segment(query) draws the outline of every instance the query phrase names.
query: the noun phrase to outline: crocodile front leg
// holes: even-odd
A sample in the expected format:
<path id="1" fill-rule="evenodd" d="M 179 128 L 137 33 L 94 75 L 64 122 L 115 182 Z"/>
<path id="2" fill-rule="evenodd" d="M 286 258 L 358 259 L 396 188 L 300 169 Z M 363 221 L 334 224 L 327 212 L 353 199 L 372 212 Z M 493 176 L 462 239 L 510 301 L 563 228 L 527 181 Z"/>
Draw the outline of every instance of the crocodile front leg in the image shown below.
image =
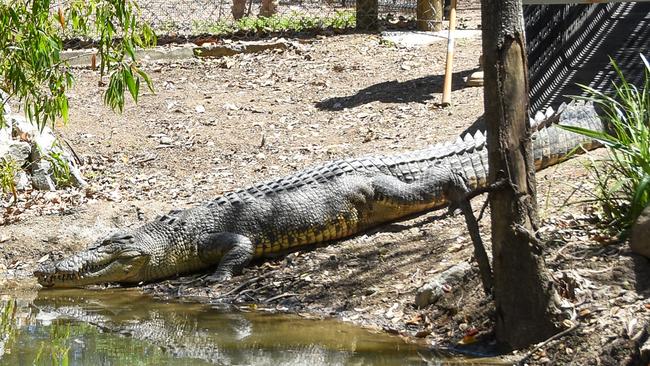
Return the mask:
<path id="1" fill-rule="evenodd" d="M 221 282 L 230 279 L 235 273 L 239 273 L 253 258 L 254 252 L 254 246 L 252 242 L 248 237 L 238 234 L 226 232 L 212 233 L 205 236 L 199 243 L 198 251 L 200 259 L 205 263 L 211 264 L 218 262 L 217 268 L 213 274 L 205 279 L 209 282 Z"/>

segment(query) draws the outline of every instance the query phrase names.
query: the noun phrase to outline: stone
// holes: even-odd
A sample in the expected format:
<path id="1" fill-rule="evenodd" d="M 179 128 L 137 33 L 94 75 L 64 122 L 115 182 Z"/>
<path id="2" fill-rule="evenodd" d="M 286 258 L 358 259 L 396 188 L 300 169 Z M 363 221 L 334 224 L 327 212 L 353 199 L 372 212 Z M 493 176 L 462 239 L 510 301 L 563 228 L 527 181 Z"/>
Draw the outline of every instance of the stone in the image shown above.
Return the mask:
<path id="1" fill-rule="evenodd" d="M 16 190 L 21 191 L 25 191 L 30 189 L 31 187 L 31 181 L 29 176 L 25 171 L 21 170 L 16 174 L 16 175 L 14 179 Z"/>
<path id="2" fill-rule="evenodd" d="M 1 128 L 0 129 L 0 143 L 10 141 L 12 138 L 12 130 L 13 122 L 10 118 L 6 118 L 5 121 L 5 127 Z"/>
<path id="3" fill-rule="evenodd" d="M 468 77 L 466 84 L 469 87 L 479 87 L 484 85 L 484 72 L 481 70 L 474 72 Z"/>
<path id="4" fill-rule="evenodd" d="M 32 164 L 32 184 L 34 189 L 46 191 L 52 191 L 56 190 L 56 186 L 51 176 L 51 165 L 48 161 L 44 160 L 39 160 Z"/>
<path id="5" fill-rule="evenodd" d="M 629 242 L 632 251 L 647 258 L 650 258 L 650 204 L 641 214 L 632 228 L 631 234 Z"/>
<path id="6" fill-rule="evenodd" d="M 449 34 L 448 30 L 434 32 L 420 31 L 412 31 L 385 31 L 381 33 L 381 37 L 382 41 L 392 43 L 399 47 L 405 47 L 410 48 L 417 47 L 421 47 L 434 44 L 438 42 L 447 42 L 447 38 Z M 481 30 L 455 30 L 454 35 L 454 39 L 473 38 L 481 38 Z"/>
<path id="7" fill-rule="evenodd" d="M 71 183 L 73 186 L 80 187 L 86 187 L 88 184 L 83 177 L 82 173 L 81 172 L 71 161 L 72 160 L 68 160 L 71 176 Z"/>
<path id="8" fill-rule="evenodd" d="M 51 191 L 50 192 L 46 192 L 43 197 L 46 202 L 55 203 L 59 203 L 61 202 L 61 198 L 59 194 L 57 192 Z"/>
<path id="9" fill-rule="evenodd" d="M 1 90 L 0 91 L 0 104 L 2 105 L 3 109 L 1 112 L 4 114 L 2 115 L 7 115 L 11 113 L 11 109 L 8 102 L 9 97 L 6 93 Z"/>
<path id="10" fill-rule="evenodd" d="M 650 364 L 650 337 L 648 337 L 645 342 L 641 345 L 639 350 L 640 352 L 639 360 L 638 365 L 646 365 Z"/>
<path id="11" fill-rule="evenodd" d="M 4 142 L 7 142 L 12 139 L 11 127 L 10 126 L 6 126 L 8 127 L 0 128 L 0 144 Z M 9 120 L 5 122 L 10 122 Z"/>
<path id="12" fill-rule="evenodd" d="M 227 44 L 204 44 L 203 46 L 194 48 L 194 55 L 197 57 L 212 57 L 216 58 L 220 57 L 231 56 L 244 53 L 259 53 L 268 50 L 286 50 L 292 47 L 293 44 L 283 39 L 279 39 L 275 41 L 261 41 L 239 42 Z"/>
<path id="13" fill-rule="evenodd" d="M 29 121 L 22 115 L 16 114 L 11 114 L 6 117 L 12 121 L 13 129 L 13 135 L 18 138 L 24 139 L 27 138 L 32 139 L 30 138 L 38 133 L 38 128 Z"/>
<path id="14" fill-rule="evenodd" d="M 423 308 L 438 301 L 445 293 L 445 288 L 460 282 L 469 274 L 472 269 L 469 263 L 465 262 L 461 262 L 436 275 L 436 277 L 428 283 L 418 289 L 415 300 L 415 303 L 418 308 Z"/>
<path id="15" fill-rule="evenodd" d="M 39 150 L 45 152 L 43 153 L 48 153 L 54 149 L 56 145 L 57 139 L 55 135 L 52 130 L 48 127 L 44 127 L 43 130 L 38 133 L 32 137 L 32 143 L 37 146 Z"/>
<path id="16" fill-rule="evenodd" d="M 13 140 L 6 142 L 0 142 L 0 159 L 7 158 L 16 162 L 18 166 L 24 166 L 28 161 L 31 152 L 31 148 L 29 143 L 24 142 L 20 141 L 14 141 Z"/>
<path id="17" fill-rule="evenodd" d="M 30 141 L 42 152 L 46 153 L 52 150 L 56 142 L 56 136 L 50 127 L 46 126 L 41 130 L 23 116 L 14 114 L 9 116 L 13 123 L 13 135 L 17 138 Z"/>

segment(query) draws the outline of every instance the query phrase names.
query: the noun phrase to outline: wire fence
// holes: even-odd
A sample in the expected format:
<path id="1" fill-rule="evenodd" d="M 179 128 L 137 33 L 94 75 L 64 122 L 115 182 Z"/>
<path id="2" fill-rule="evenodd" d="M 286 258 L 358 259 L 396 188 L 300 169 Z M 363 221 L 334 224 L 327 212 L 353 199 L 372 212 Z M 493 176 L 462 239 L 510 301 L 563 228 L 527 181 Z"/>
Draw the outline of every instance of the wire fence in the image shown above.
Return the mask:
<path id="1" fill-rule="evenodd" d="M 224 33 L 233 27 L 244 28 L 258 26 L 267 27 L 271 30 L 319 28 L 354 28 L 356 19 L 359 13 L 354 0 L 189 0 L 139 0 L 142 18 L 150 24 L 158 34 L 165 35 L 173 34 L 184 35 L 193 35 L 205 33 Z M 375 10 L 380 18 L 394 22 L 414 22 L 416 16 L 417 0 L 379 0 Z"/>

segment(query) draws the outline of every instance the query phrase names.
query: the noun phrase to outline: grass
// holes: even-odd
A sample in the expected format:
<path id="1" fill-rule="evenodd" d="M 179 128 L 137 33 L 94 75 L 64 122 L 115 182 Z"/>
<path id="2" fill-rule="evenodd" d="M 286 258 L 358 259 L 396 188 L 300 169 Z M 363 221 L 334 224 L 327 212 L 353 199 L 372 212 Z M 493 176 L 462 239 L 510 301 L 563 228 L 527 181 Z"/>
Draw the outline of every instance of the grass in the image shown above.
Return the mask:
<path id="1" fill-rule="evenodd" d="M 562 126 L 566 129 L 592 138 L 602 143 L 608 150 L 609 159 L 601 164 L 590 164 L 598 189 L 594 194 L 603 211 L 604 223 L 625 236 L 638 217 L 650 202 L 650 64 L 641 54 L 641 59 L 645 67 L 643 82 L 637 86 L 629 83 L 618 65 L 611 59 L 611 63 L 620 80 L 613 85 L 614 91 L 613 95 L 609 95 L 584 85 L 580 85 L 587 95 L 583 97 L 574 97 L 592 102 L 601 108 L 607 132 L 595 131 L 577 127 Z"/>
<path id="2" fill-rule="evenodd" d="M 18 172 L 19 168 L 18 164 L 14 160 L 10 158 L 4 158 L 0 159 L 0 187 L 4 195 L 12 194 L 14 200 L 14 204 L 17 200 L 17 195 L 15 178 Z"/>
<path id="3" fill-rule="evenodd" d="M 52 366 L 68 366 L 70 363 L 69 355 L 71 336 L 70 324 L 64 324 L 58 320 L 54 322 L 50 328 L 50 339 L 46 342 L 42 342 L 33 364 L 46 364 L 45 355 L 49 353 L 49 358 Z"/>
<path id="4" fill-rule="evenodd" d="M 8 300 L 10 301 L 0 302 L 0 342 L 4 347 L 4 349 L 10 349 L 15 341 L 15 336 L 17 332 L 16 323 L 16 316 L 17 308 L 15 300 Z"/>
<path id="5" fill-rule="evenodd" d="M 71 185 L 72 181 L 71 172 L 69 164 L 63 157 L 61 152 L 51 151 L 44 157 L 51 164 L 52 170 L 52 174 L 55 183 L 57 187 L 67 187 Z"/>
<path id="6" fill-rule="evenodd" d="M 296 12 L 294 11 L 288 14 L 276 15 L 269 17 L 245 17 L 238 20 L 233 23 L 228 21 L 212 22 L 193 22 L 192 31 L 193 34 L 207 33 L 215 35 L 223 36 L 235 34 L 241 32 L 262 34 L 284 32 L 297 32 L 322 29 L 344 29 L 356 27 L 356 16 L 355 12 L 348 10 L 337 10 L 333 15 L 322 17 Z"/>

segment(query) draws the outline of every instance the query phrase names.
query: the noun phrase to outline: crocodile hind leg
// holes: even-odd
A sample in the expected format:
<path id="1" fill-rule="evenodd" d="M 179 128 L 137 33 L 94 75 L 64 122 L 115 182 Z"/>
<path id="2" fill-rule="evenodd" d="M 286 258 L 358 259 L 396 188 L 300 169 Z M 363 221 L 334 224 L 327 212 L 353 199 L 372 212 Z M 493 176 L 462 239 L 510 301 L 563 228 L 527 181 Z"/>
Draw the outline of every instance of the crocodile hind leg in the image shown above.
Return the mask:
<path id="1" fill-rule="evenodd" d="M 443 197 L 451 206 L 459 209 L 464 216 L 474 247 L 474 252 L 479 268 L 482 281 L 486 295 L 492 292 L 493 280 L 489 259 L 487 255 L 480 235 L 478 223 L 473 213 L 468 195 L 470 192 L 466 180 L 462 175 L 444 167 L 433 166 L 424 172 L 423 178 L 408 183 L 389 176 L 379 177 L 373 180 L 373 186 L 378 197 L 386 201 L 401 204 L 415 204 L 429 201 L 438 197 Z"/>
<path id="2" fill-rule="evenodd" d="M 404 182 L 393 176 L 389 175 L 379 175 L 372 178 L 372 185 L 374 189 L 376 199 L 394 205 L 402 205 L 406 206 L 418 204 L 431 203 L 435 203 L 441 206 L 451 201 L 452 205 L 456 203 L 455 199 L 450 200 L 450 194 L 458 191 L 465 192 L 469 191 L 465 178 L 459 173 L 453 171 L 449 168 L 437 165 L 434 165 L 423 172 L 421 177 L 411 182 Z"/>
<path id="3" fill-rule="evenodd" d="M 202 261 L 206 263 L 213 263 L 219 260 L 218 265 L 214 273 L 206 279 L 209 282 L 220 282 L 230 279 L 235 273 L 239 273 L 252 259 L 254 254 L 254 245 L 248 237 L 242 235 L 226 232 L 212 233 L 205 236 L 199 244 L 199 255 Z"/>

